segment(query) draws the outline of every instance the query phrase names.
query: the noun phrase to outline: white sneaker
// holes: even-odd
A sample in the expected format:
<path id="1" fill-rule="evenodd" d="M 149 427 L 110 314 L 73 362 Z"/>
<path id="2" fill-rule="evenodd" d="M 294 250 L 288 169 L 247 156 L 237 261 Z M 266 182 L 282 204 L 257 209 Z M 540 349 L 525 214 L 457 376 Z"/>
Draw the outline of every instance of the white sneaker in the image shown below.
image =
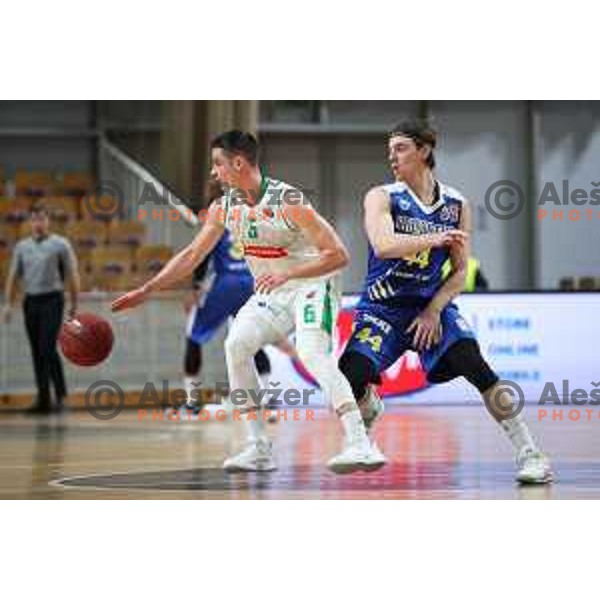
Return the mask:
<path id="1" fill-rule="evenodd" d="M 228 471 L 271 471 L 277 468 L 274 461 L 271 442 L 264 440 L 256 440 L 248 443 L 246 447 L 241 452 L 234 456 L 229 458 L 224 461 L 223 468 Z"/>
<path id="2" fill-rule="evenodd" d="M 378 465 L 381 466 L 387 462 L 387 458 L 385 456 L 379 448 L 375 441 L 371 442 L 372 453 Z"/>
<path id="3" fill-rule="evenodd" d="M 377 419 L 381 417 L 384 412 L 384 404 L 374 385 L 369 385 L 365 393 L 365 398 L 363 402 L 361 402 L 361 413 L 365 427 L 369 432 Z"/>
<path id="4" fill-rule="evenodd" d="M 519 483 L 526 484 L 543 484 L 551 482 L 553 477 L 550 462 L 541 451 L 527 449 L 521 453 L 517 459 L 518 470 L 516 479 Z"/>
<path id="5" fill-rule="evenodd" d="M 375 445 L 368 443 L 357 443 L 359 444 L 346 445 L 342 452 L 328 461 L 327 465 L 329 469 L 338 474 L 346 474 L 358 470 L 368 471 L 375 470 L 381 467 L 385 464 L 386 460 L 384 456 Z"/>

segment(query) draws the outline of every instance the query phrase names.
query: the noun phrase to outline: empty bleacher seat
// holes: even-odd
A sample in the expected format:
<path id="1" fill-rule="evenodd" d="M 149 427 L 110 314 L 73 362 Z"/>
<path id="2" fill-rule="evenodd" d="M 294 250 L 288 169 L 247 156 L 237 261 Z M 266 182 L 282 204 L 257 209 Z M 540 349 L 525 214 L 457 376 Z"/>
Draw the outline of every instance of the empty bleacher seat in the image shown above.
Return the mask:
<path id="1" fill-rule="evenodd" d="M 43 199 L 43 203 L 48 209 L 51 215 L 52 221 L 69 222 L 78 220 L 80 212 L 79 199 L 67 196 L 56 196 Z"/>
<path id="2" fill-rule="evenodd" d="M 136 251 L 135 256 L 135 262 L 138 273 L 145 277 L 152 276 L 159 272 L 173 255 L 173 250 L 169 246 L 161 245 L 140 246 Z"/>
<path id="3" fill-rule="evenodd" d="M 27 220 L 28 221 L 31 204 L 31 199 L 25 197 L 21 197 L 16 199 L 5 199 L 0 202 L 0 222 L 8 223 L 17 225 Z"/>
<path id="4" fill-rule="evenodd" d="M 36 197 L 46 196 L 52 194 L 55 186 L 55 180 L 54 176 L 51 172 L 41 171 L 26 171 L 18 170 L 15 176 L 16 190 L 17 196 Z"/>
<path id="5" fill-rule="evenodd" d="M 94 183 L 94 179 L 89 173 L 81 172 L 68 172 L 63 175 L 62 189 L 61 193 L 66 196 L 81 198 L 93 190 Z"/>
<path id="6" fill-rule="evenodd" d="M 119 198 L 111 196 L 95 196 L 91 195 L 83 198 L 81 202 L 81 215 L 83 220 L 92 221 L 102 221 L 106 222 L 122 218 L 124 205 Z"/>
<path id="7" fill-rule="evenodd" d="M 133 266 L 130 250 L 126 248 L 104 247 L 96 250 L 92 255 L 92 271 L 96 288 L 108 291 L 121 290 L 131 287 L 131 278 Z"/>
<path id="8" fill-rule="evenodd" d="M 5 249 L 10 250 L 15 244 L 19 237 L 18 226 L 13 224 L 5 223 L 0 222 L 0 249 Z"/>
<path id="9" fill-rule="evenodd" d="M 66 236 L 72 243 L 76 249 L 93 249 L 106 243 L 106 226 L 101 223 L 96 223 L 88 221 L 75 221 L 66 225 Z"/>
<path id="10" fill-rule="evenodd" d="M 135 221 L 128 221 L 114 220 L 109 223 L 108 230 L 108 243 L 117 246 L 124 246 L 134 249 L 140 247 L 143 243 L 145 237 L 146 229 L 145 224 Z"/>

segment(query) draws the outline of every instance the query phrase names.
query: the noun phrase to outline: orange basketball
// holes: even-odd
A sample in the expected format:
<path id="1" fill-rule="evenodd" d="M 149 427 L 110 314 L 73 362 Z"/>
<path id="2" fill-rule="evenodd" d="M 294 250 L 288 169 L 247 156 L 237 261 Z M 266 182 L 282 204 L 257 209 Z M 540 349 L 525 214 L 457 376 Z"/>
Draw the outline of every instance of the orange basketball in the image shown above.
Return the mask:
<path id="1" fill-rule="evenodd" d="M 71 362 L 80 366 L 94 366 L 100 364 L 110 355 L 114 341 L 114 336 L 110 323 L 105 319 L 97 315 L 88 313 L 80 313 L 72 320 L 65 322 L 61 329 L 58 340 L 63 355 Z"/>

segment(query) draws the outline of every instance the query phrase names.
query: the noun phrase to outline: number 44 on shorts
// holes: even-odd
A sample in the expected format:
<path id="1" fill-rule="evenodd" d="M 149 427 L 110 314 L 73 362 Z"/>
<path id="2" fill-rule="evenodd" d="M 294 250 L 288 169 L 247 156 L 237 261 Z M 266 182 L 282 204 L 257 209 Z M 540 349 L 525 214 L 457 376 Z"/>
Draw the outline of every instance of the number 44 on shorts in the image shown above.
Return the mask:
<path id="1" fill-rule="evenodd" d="M 358 333 L 356 337 L 359 342 L 369 344 L 374 353 L 378 353 L 381 351 L 382 341 L 382 335 L 372 335 L 372 331 L 370 327 L 364 327 Z"/>

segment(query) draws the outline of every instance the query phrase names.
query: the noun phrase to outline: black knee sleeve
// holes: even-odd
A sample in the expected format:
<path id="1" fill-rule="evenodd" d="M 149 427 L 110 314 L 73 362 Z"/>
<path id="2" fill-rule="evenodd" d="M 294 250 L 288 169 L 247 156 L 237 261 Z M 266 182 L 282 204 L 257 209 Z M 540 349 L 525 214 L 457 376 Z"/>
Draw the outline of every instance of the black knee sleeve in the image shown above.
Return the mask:
<path id="1" fill-rule="evenodd" d="M 473 339 L 463 339 L 452 345 L 440 359 L 427 377 L 428 381 L 432 383 L 443 383 L 460 376 L 464 377 L 482 393 L 498 382 L 499 378 L 482 356 L 478 343 Z"/>
<path id="2" fill-rule="evenodd" d="M 186 345 L 184 361 L 184 368 L 186 376 L 195 376 L 199 374 L 201 367 L 202 357 L 201 350 L 201 346 L 188 338 L 186 340 Z"/>
<path id="3" fill-rule="evenodd" d="M 255 366 L 259 375 L 263 375 L 270 374 L 271 370 L 271 366 L 269 358 L 265 351 L 261 348 L 254 356 L 254 360 Z"/>
<path id="4" fill-rule="evenodd" d="M 376 366 L 370 358 L 363 354 L 352 350 L 344 352 L 339 361 L 339 368 L 350 384 L 353 392 L 354 398 L 359 401 L 364 395 L 367 386 L 372 383 L 377 384 L 381 382 Z"/>

